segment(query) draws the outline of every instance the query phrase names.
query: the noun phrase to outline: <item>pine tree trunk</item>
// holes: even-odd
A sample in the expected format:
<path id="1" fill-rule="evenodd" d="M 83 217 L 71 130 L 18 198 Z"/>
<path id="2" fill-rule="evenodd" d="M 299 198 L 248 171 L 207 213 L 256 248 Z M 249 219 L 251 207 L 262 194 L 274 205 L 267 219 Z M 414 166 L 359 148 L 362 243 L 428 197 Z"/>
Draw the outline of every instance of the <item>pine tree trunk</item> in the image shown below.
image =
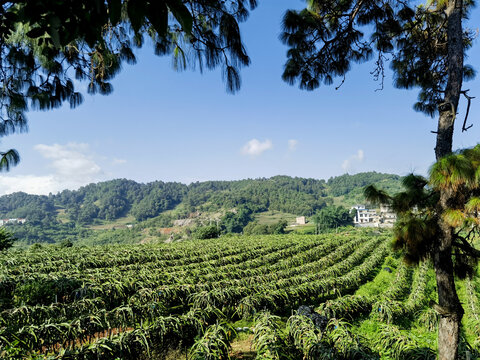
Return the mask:
<path id="1" fill-rule="evenodd" d="M 452 259 L 452 228 L 443 222 L 440 216 L 439 223 L 441 231 L 438 242 L 435 246 L 433 259 L 436 276 L 440 313 L 440 318 L 438 328 L 438 342 L 439 360 L 455 360 L 458 355 L 458 347 L 461 321 L 463 314 L 463 309 L 457 295 L 455 287 L 454 271 Z M 444 102 L 439 105 L 439 115 L 435 154 L 437 160 L 451 153 L 452 149 L 454 124 L 461 91 L 463 76 L 463 39 L 462 22 L 463 0 L 449 0 L 446 11 L 447 23 L 448 55 L 447 53 L 448 77 L 445 92 Z M 440 193 L 440 200 L 437 211 L 440 215 L 447 208 L 451 197 L 447 190 Z"/>
<path id="2" fill-rule="evenodd" d="M 461 321 L 464 312 L 458 297 L 455 286 L 454 271 L 452 257 L 452 228 L 440 219 L 441 234 L 438 242 L 435 246 L 435 251 L 433 260 L 436 276 L 437 288 L 439 303 L 439 309 L 440 317 L 438 327 L 438 342 L 439 360 L 452 360 L 457 359 Z M 439 207 L 444 208 L 450 197 L 448 192 L 443 192 L 441 196 Z"/>

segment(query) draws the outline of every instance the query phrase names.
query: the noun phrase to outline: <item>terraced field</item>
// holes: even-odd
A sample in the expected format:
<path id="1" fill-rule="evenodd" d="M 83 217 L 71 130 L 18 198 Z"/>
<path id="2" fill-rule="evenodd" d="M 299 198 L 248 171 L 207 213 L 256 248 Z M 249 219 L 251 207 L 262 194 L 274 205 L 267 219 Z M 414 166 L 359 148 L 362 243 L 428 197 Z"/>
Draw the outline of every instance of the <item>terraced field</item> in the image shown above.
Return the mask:
<path id="1" fill-rule="evenodd" d="M 428 300 L 435 300 L 434 276 L 429 264 L 425 263 L 416 269 L 407 267 L 389 250 L 390 234 L 362 230 L 329 235 L 307 236 L 293 235 L 285 236 L 227 237 L 214 240 L 195 241 L 173 244 L 55 249 L 49 248 L 33 252 L 11 252 L 0 255 L 0 358 L 63 359 L 160 359 L 170 356 L 173 350 L 190 359 L 221 359 L 233 356 L 240 358 L 247 355 L 231 353 L 230 344 L 247 338 L 251 342 L 253 357 L 267 359 L 381 359 L 422 359 L 435 357 L 436 315 L 428 306 Z M 479 305 L 475 280 L 458 284 L 466 307 L 465 337 L 473 346 L 480 333 Z M 476 352 L 464 341 L 462 352 L 474 358 Z"/>

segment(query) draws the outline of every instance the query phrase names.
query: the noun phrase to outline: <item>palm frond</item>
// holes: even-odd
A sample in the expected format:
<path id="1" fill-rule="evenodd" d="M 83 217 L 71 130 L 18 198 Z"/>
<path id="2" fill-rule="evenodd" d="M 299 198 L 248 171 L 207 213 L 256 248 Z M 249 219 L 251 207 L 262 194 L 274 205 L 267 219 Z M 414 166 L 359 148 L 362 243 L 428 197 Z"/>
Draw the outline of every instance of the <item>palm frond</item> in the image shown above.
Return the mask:
<path id="1" fill-rule="evenodd" d="M 459 227 L 463 225 L 465 221 L 465 215 L 460 210 L 456 209 L 447 209 L 442 215 L 442 217 L 445 223 L 454 228 Z"/>
<path id="2" fill-rule="evenodd" d="M 465 205 L 465 210 L 470 213 L 475 212 L 480 212 L 480 198 L 478 197 L 473 197 L 469 199 L 469 200 Z"/>
<path id="3" fill-rule="evenodd" d="M 472 163 L 475 168 L 478 168 L 480 165 L 480 144 L 479 144 L 475 146 L 476 147 L 466 149 L 461 152 L 472 162 Z"/>
<path id="4" fill-rule="evenodd" d="M 423 190 L 426 185 L 428 184 L 428 180 L 422 176 L 411 173 L 403 178 L 402 181 L 402 185 L 407 189 L 412 191 L 419 190 Z"/>
<path id="5" fill-rule="evenodd" d="M 428 195 L 422 190 L 415 190 L 413 191 L 407 191 L 396 194 L 392 199 L 392 208 L 398 213 L 406 212 L 410 211 L 415 208 L 419 209 L 424 207 L 424 200 Z"/>
<path id="6" fill-rule="evenodd" d="M 434 188 L 443 189 L 452 189 L 456 191 L 461 185 L 470 184 L 475 182 L 475 169 L 472 162 L 468 157 L 461 153 L 455 153 L 444 157 L 435 163 L 430 170 L 430 183 Z"/>
<path id="7" fill-rule="evenodd" d="M 410 213 L 399 218 L 396 223 L 394 229 L 394 248 L 398 250 L 403 249 L 406 251 L 405 256 L 405 260 L 410 263 L 416 263 L 428 257 L 431 245 L 435 238 L 436 230 L 436 223 L 433 219 L 427 218 L 427 219 L 419 217 L 412 213 Z"/>
<path id="8" fill-rule="evenodd" d="M 374 204 L 391 204 L 392 200 L 391 196 L 389 194 L 382 190 L 378 189 L 373 185 L 369 185 L 364 188 L 364 195 L 367 201 L 368 201 Z"/>

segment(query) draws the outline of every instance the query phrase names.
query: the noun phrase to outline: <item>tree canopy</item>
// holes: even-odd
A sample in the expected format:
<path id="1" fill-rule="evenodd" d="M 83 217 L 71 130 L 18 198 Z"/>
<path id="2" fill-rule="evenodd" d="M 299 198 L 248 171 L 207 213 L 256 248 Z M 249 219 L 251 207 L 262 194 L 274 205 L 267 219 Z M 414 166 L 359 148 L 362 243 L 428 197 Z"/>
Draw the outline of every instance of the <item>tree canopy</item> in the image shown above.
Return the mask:
<path id="1" fill-rule="evenodd" d="M 6 250 L 12 247 L 15 239 L 12 235 L 12 234 L 8 232 L 5 228 L 0 228 L 0 251 Z"/>
<path id="2" fill-rule="evenodd" d="M 145 184 L 141 184 L 131 180 L 119 179 L 87 185 L 77 190 L 67 190 L 47 196 L 43 195 L 32 195 L 20 192 L 0 197 L 0 218 L 27 218 L 28 223 L 38 225 L 55 224 L 58 220 L 60 209 L 63 215 L 63 221 L 67 219 L 78 224 L 89 224 L 104 220 L 111 221 L 126 216 L 132 216 L 138 221 L 143 221 L 166 213 L 170 210 L 178 208 L 176 215 L 185 217 L 196 211 L 209 213 L 234 209 L 245 205 L 254 212 L 273 210 L 298 215 L 311 216 L 321 209 L 332 204 L 334 195 L 342 194 L 345 207 L 357 200 L 364 201 L 363 194 L 359 199 L 357 195 L 361 194 L 361 190 L 366 183 L 375 183 L 379 188 L 397 191 L 401 184 L 398 175 L 371 173 L 361 173 L 354 175 L 343 175 L 326 181 L 322 180 L 283 176 L 235 181 L 215 181 L 199 182 L 188 185 L 175 182 L 167 182 L 157 181 Z M 170 218 L 163 226 L 172 222 Z"/>
<path id="3" fill-rule="evenodd" d="M 373 75 L 383 89 L 386 65 L 390 62 L 395 86 L 402 89 L 420 88 L 418 99 L 413 108 L 433 117 L 438 114 L 435 154 L 437 162 L 448 156 L 452 151 L 454 127 L 461 95 L 468 99 L 466 114 L 461 131 L 469 130 L 467 120 L 471 97 L 467 94 L 468 90 L 462 88 L 464 80 L 473 79 L 475 72 L 472 67 L 464 63 L 466 51 L 471 47 L 475 35 L 473 31 L 464 27 L 463 23 L 475 3 L 471 0 L 431 0 L 424 4 L 412 1 L 372 0 L 309 0 L 307 8 L 301 11 L 288 11 L 283 20 L 284 31 L 281 38 L 289 47 L 283 77 L 290 84 L 299 83 L 301 89 L 314 90 L 322 84 L 331 85 L 336 78 L 340 79 L 338 87 L 342 84 L 353 63 L 361 63 L 375 58 L 376 68 Z M 439 359 L 457 359 L 461 322 L 463 311 L 455 289 L 453 254 L 455 236 L 447 218 L 440 216 L 433 219 L 439 229 L 431 254 L 436 274 L 439 304 L 442 309 L 439 324 Z M 440 187 L 436 214 L 447 213 L 450 209 L 450 203 L 455 202 L 455 194 L 446 188 Z"/>
<path id="4" fill-rule="evenodd" d="M 432 1 L 415 6 L 413 2 L 384 0 L 358 0 L 336 1 L 310 0 L 308 8 L 301 11 L 290 10 L 285 15 L 283 21 L 284 31 L 281 38 L 289 47 L 283 77 L 290 84 L 298 83 L 301 89 L 314 90 L 323 84 L 331 85 L 337 77 L 343 82 L 353 63 L 362 63 L 374 59 L 376 66 L 373 76 L 383 88 L 385 68 L 391 58 L 394 85 L 399 88 L 408 89 L 416 87 L 420 88 L 418 99 L 414 106 L 415 110 L 420 111 L 432 116 L 438 113 L 438 105 L 442 103 L 447 80 L 448 63 L 447 50 L 447 25 L 445 21 L 448 1 Z M 474 34 L 472 30 L 464 29 L 463 34 L 463 52 L 471 47 Z M 472 79 L 475 73 L 471 66 L 465 65 L 462 70 L 463 79 Z M 474 1 L 465 0 L 463 6 L 462 16 L 466 19 Z"/>
<path id="5" fill-rule="evenodd" d="M 434 249 L 433 245 L 441 232 L 437 218 L 441 217 L 453 231 L 454 263 L 456 275 L 460 278 L 473 275 L 480 252 L 474 248 L 472 243 L 475 237 L 480 235 L 480 169 L 480 144 L 475 147 L 458 151 L 441 159 L 431 167 L 428 179 L 414 174 L 404 177 L 402 181 L 405 191 L 392 196 L 372 185 L 365 189 L 366 198 L 376 203 L 389 204 L 398 215 L 398 220 L 395 226 L 395 248 L 406 250 L 406 260 L 416 263 L 421 260 L 432 256 Z M 441 190 L 450 192 L 451 196 L 448 209 L 439 209 L 440 194 Z"/>
<path id="6" fill-rule="evenodd" d="M 353 226 L 353 217 L 351 213 L 346 209 L 342 206 L 329 206 L 324 208 L 319 211 L 313 216 L 313 220 L 316 225 L 316 229 L 318 233 L 326 232 L 331 229 L 334 229 L 338 227 L 349 226 Z"/>
<path id="7" fill-rule="evenodd" d="M 0 9 L 0 84 L 0 137 L 27 130 L 26 111 L 30 108 L 45 110 L 57 108 L 67 101 L 72 108 L 82 103 L 82 94 L 76 91 L 74 79 L 88 82 L 88 93 L 109 94 L 113 89 L 110 81 L 120 70 L 124 62 L 131 64 L 136 62 L 134 49 L 142 46 L 148 37 L 157 55 L 173 55 L 176 69 L 184 69 L 188 66 L 211 69 L 221 66 L 228 92 L 236 92 L 240 87 L 239 67 L 248 65 L 250 61 L 242 42 L 238 23 L 245 20 L 256 5 L 256 0 L 192 0 L 188 1 L 174 0 L 156 1 L 134 0 L 110 0 L 24 1 L 3 3 Z M 9 166 L 18 164 L 19 156 L 15 149 L 0 153 L 0 170 L 8 170 Z"/>

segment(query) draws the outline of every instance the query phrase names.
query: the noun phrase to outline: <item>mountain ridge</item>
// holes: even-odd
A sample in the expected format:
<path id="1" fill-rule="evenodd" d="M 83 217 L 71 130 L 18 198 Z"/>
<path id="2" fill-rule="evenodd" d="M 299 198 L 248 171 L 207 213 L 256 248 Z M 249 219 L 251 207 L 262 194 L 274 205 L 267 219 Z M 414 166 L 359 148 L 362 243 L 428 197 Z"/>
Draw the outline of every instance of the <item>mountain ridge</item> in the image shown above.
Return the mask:
<path id="1" fill-rule="evenodd" d="M 388 191 L 399 187 L 400 175 L 371 172 L 365 172 L 352 175 L 346 174 L 326 180 L 279 175 L 268 178 L 245 179 L 222 181 L 222 180 L 195 182 L 188 185 L 177 182 L 154 181 L 147 183 L 140 183 L 126 179 L 115 179 L 86 185 L 76 190 L 64 190 L 54 195 L 35 195 L 19 192 L 0 197 L 0 218 L 24 217 L 30 222 L 52 221 L 63 212 L 63 218 L 83 224 L 90 224 L 96 219 L 111 221 L 129 215 L 133 216 L 138 222 L 157 216 L 163 212 L 181 206 L 185 215 L 197 211 L 214 211 L 248 204 L 255 212 L 273 210 L 302 215 L 311 215 L 323 207 L 332 204 L 348 205 L 350 194 L 361 195 L 360 188 L 371 183 L 379 185 L 385 184 Z"/>

